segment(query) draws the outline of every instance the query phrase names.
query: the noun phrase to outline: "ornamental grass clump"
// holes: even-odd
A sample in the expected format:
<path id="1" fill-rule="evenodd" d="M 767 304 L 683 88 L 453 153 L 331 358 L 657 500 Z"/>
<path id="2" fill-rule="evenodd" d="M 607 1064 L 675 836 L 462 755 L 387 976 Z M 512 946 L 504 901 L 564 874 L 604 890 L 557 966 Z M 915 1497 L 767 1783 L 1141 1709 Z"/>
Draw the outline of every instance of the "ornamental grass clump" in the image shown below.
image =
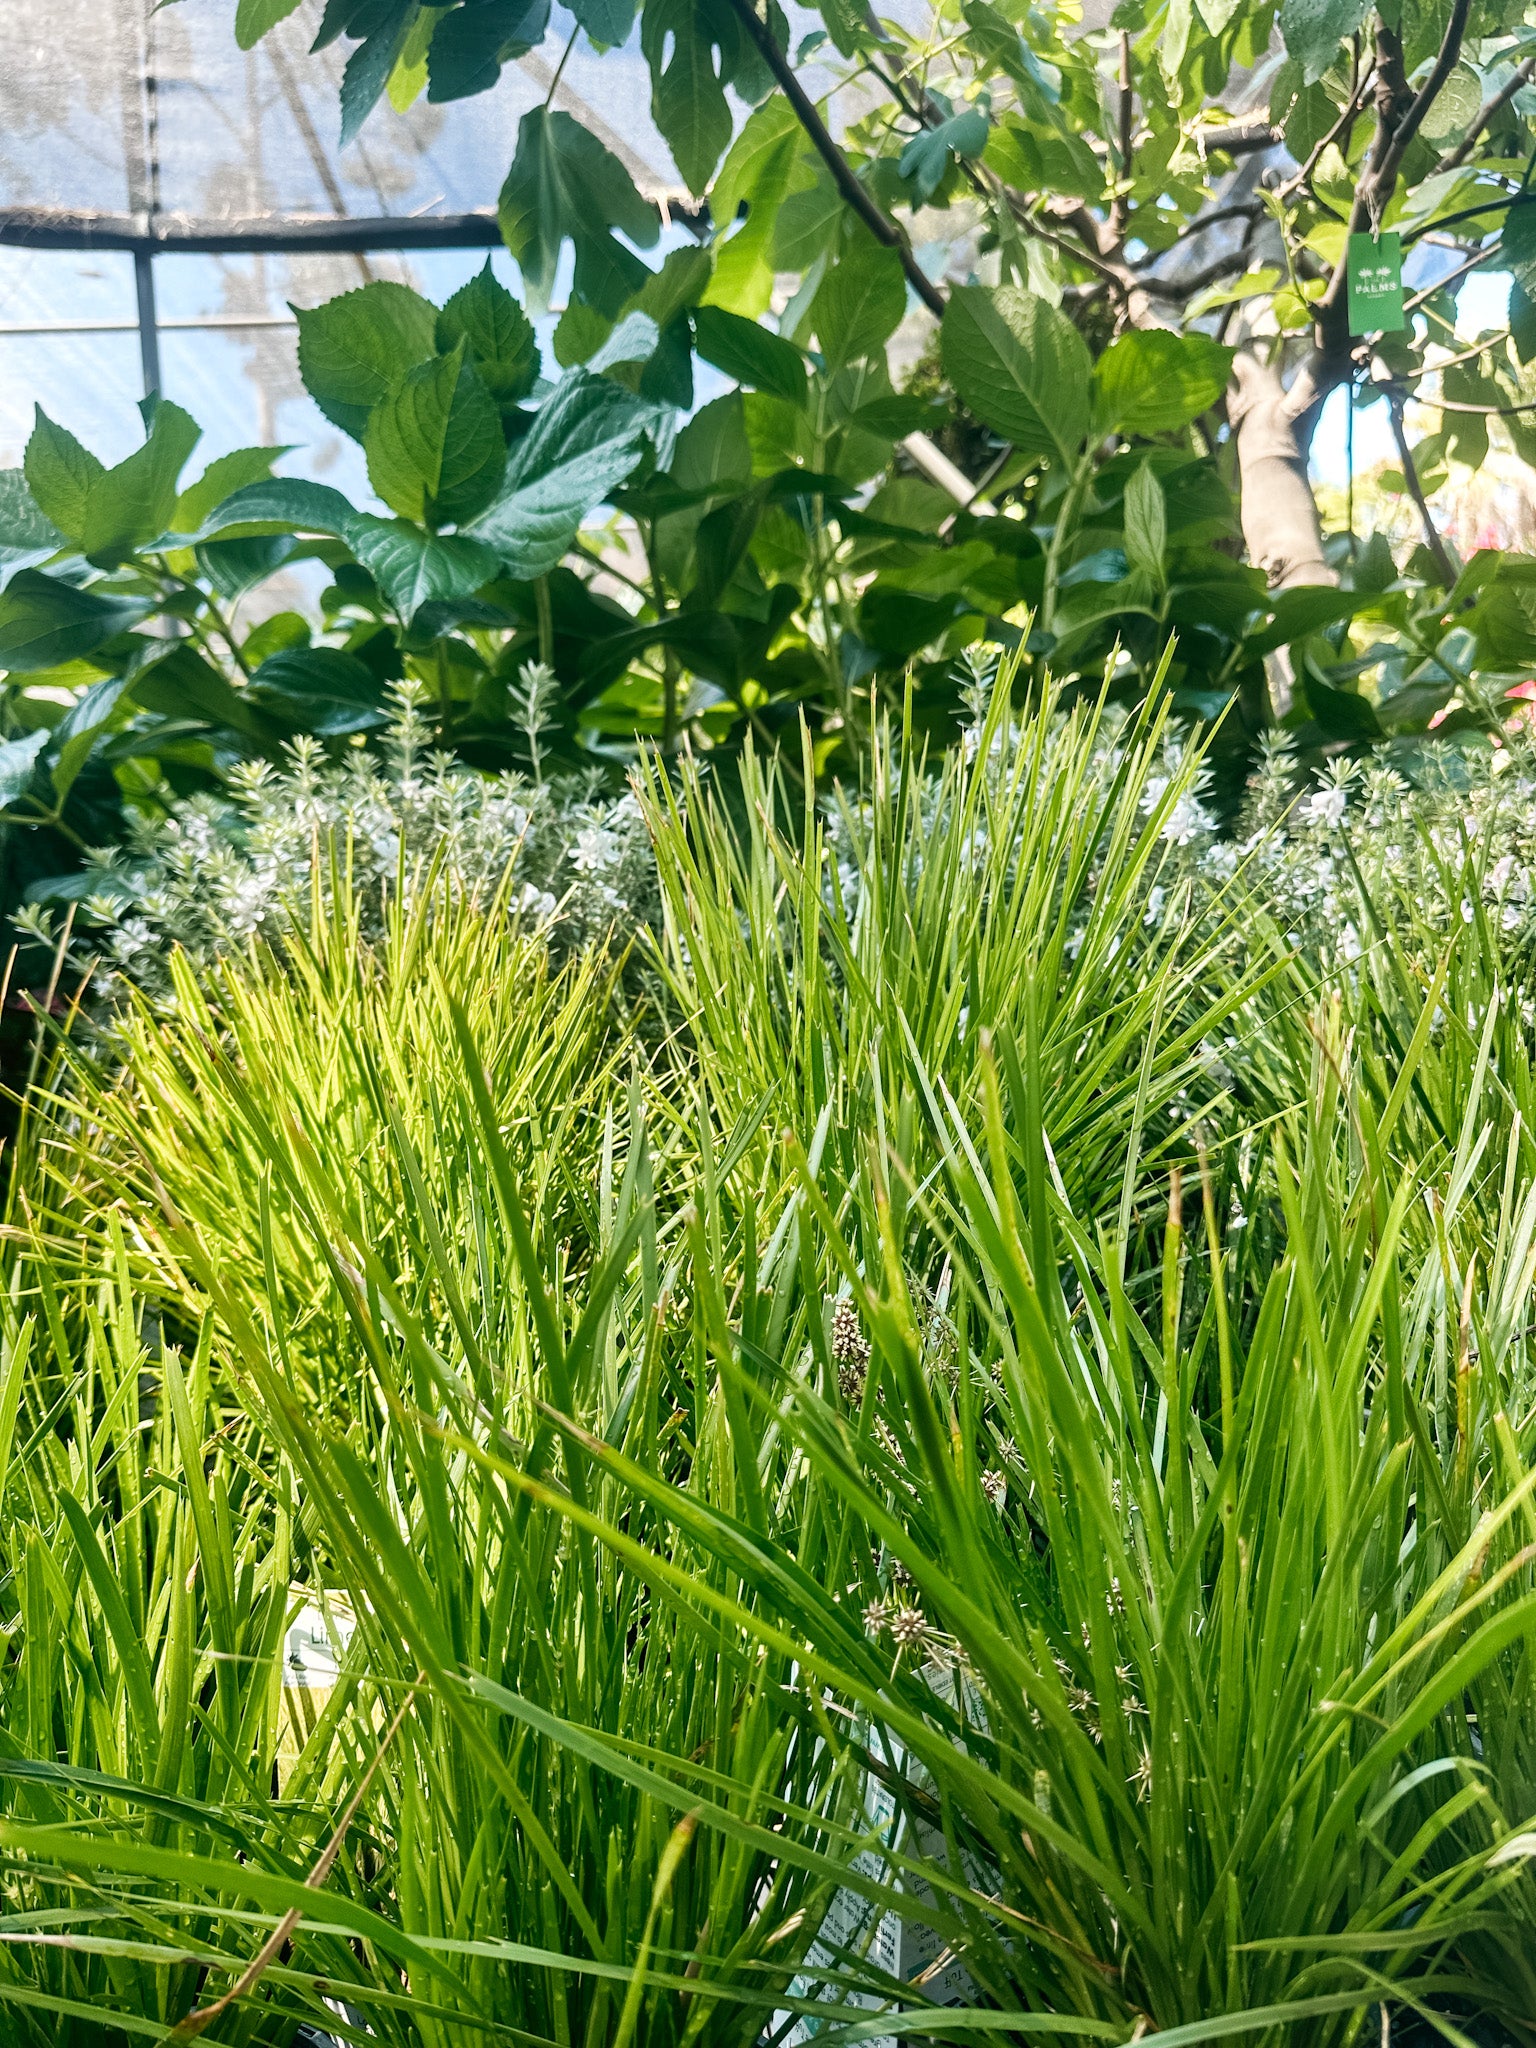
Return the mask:
<path id="1" fill-rule="evenodd" d="M 546 934 L 506 915 L 506 894 L 425 890 L 386 899 L 379 922 L 345 876 L 293 917 L 280 943 L 174 960 L 169 993 L 130 996 L 107 1063 L 81 1058 L 40 1125 L 13 1213 L 26 1227 L 52 1357 L 106 1269 L 124 1360 L 63 1424 L 63 1379 L 23 1376 L 34 1416 L 5 1501 L 75 1473 L 109 1568 L 70 1583 L 139 1585 L 152 1686 L 169 1683 L 169 1551 L 147 1572 L 133 1539 L 186 1509 L 191 1599 L 224 1599 L 273 1628 L 278 1585 L 355 1626 L 337 1643 L 333 1706 L 302 1740 L 301 1816 L 253 1618 L 228 1659 L 210 1607 L 185 1718 L 244 1773 L 208 1799 L 204 1831 L 146 1845 L 164 1787 L 136 1732 L 144 1686 L 123 1632 L 60 1688 L 72 1727 L 113 1757 L 111 1794 L 71 1781 L 68 1829 L 19 1815 L 2 1835 L 21 1989 L 174 2017 L 230 1994 L 217 2028 L 283 2048 L 331 1946 L 347 2041 L 747 2048 L 804 2006 L 828 2033 L 986 2031 L 1117 2043 L 1222 2030 L 1277 2047 L 1349 2048 L 1383 2000 L 1399 2016 L 1442 2001 L 1526 2019 L 1536 1920 L 1536 1086 L 1501 935 L 1460 921 L 1437 953 L 1429 912 L 1347 972 L 1291 956 L 1238 894 L 1148 943 L 1147 901 L 1201 803 L 1199 756 L 1089 711 L 1014 732 L 1001 690 L 977 744 L 936 776 L 884 734 L 839 830 L 788 831 L 780 785 L 749 763 L 742 839 L 687 768 L 641 792 L 658 849 L 664 919 L 654 958 L 678 1029 L 648 1036 L 599 948 L 553 958 Z M 919 1922 L 971 1987 L 950 2009 L 877 1967 L 837 1894 Z M 56 1764 L 65 1710 L 5 1724 L 24 1764 Z M 45 1672 L 54 1607 L 21 1615 L 9 1656 Z"/>
<path id="2" fill-rule="evenodd" d="M 1135 1269 L 1116 1224 L 1074 1215 L 1039 1129 L 1008 1117 L 999 1062 L 983 1049 L 980 1125 L 949 1111 L 942 1171 L 923 1197 L 948 1256 L 944 1344 L 934 1345 L 934 1305 L 910 1285 L 893 1219 L 901 1161 L 872 1154 L 862 1202 L 840 1226 L 808 1168 L 802 1192 L 872 1348 L 857 1402 L 810 1354 L 743 1343 L 727 1370 L 768 1431 L 796 1445 L 805 1473 L 801 1525 L 826 1532 L 814 1563 L 745 1514 L 707 1526 L 652 1470 L 571 1430 L 609 1477 L 696 1535 L 736 1584 L 687 1578 L 581 1502 L 565 1508 L 678 1602 L 750 1641 L 795 1648 L 806 1693 L 824 1703 L 829 1743 L 886 1787 L 906 1825 L 890 1870 L 911 1889 L 906 1908 L 964 1960 L 984 2006 L 1015 2015 L 1073 2015 L 1090 2037 L 1119 2040 L 1228 2019 L 1259 2041 L 1351 2042 L 1378 2000 L 1411 2012 L 1446 1994 L 1516 2008 L 1489 1953 L 1518 1955 L 1531 1915 L 1531 1646 L 1536 1640 L 1536 1462 L 1531 1411 L 1505 1413 L 1502 1373 L 1528 1386 L 1528 1333 L 1504 1325 L 1498 1363 L 1483 1369 L 1467 1334 L 1531 1279 L 1530 1200 L 1497 1272 L 1465 1274 L 1459 1299 L 1438 1263 L 1404 1257 L 1404 1221 L 1434 1184 L 1380 1167 L 1390 1133 L 1357 1098 L 1343 1046 L 1332 1044 L 1306 1103 L 1265 1136 L 1245 1200 L 1276 1211 L 1278 1239 L 1256 1257 L 1198 1182 L 1168 1187 L 1159 1265 Z M 1435 1396 L 1448 1357 L 1458 1393 L 1447 1428 Z"/>
<path id="3" fill-rule="evenodd" d="M 213 1982 L 228 1984 L 250 1955 L 252 1915 L 276 1917 L 297 1901 L 374 1742 L 370 1696 L 346 1672 L 306 1716 L 284 1683 L 284 1636 L 306 1566 L 305 1512 L 286 1461 L 252 1421 L 222 1399 L 206 1340 L 178 1349 L 133 1292 L 124 1238 L 115 1232 L 103 1264 L 72 1279 L 38 1250 L 11 1254 L 0 1299 L 0 1912 L 0 2037 L 20 2048 L 99 2048 L 162 2038 Z M 286 2040 L 299 2018 L 330 2022 L 332 1999 L 372 1974 L 354 1944 L 374 1842 L 364 1821 L 328 1878 L 324 1910 L 297 1929 L 265 1985 L 266 2025 L 254 2011 L 234 2015 L 210 2038 L 240 2044 Z"/>
<path id="4" fill-rule="evenodd" d="M 797 817 L 783 766 L 744 755 L 742 829 L 688 761 L 671 782 L 653 764 L 640 791 L 655 842 L 661 901 L 661 966 L 694 1090 L 707 1105 L 722 1149 L 746 1119 L 768 1136 L 786 1124 L 813 1155 L 830 1190 L 854 1185 L 870 1141 L 895 1147 L 920 1179 L 942 1152 L 947 1114 L 974 1115 L 979 1099 L 979 1047 L 988 1032 L 1037 1048 L 1039 1091 L 1020 1112 L 1046 1127 L 1057 1168 L 1089 1214 L 1122 1199 L 1128 1151 L 1148 1162 L 1218 1104 L 1227 1078 L 1219 1048 L 1272 963 L 1248 955 L 1235 919 L 1188 921 L 1154 949 L 1144 944 L 1144 907 L 1198 798 L 1204 758 L 1191 746 L 1170 759 L 1167 703 L 1125 729 L 1092 705 L 1064 714 L 1054 698 L 1023 728 L 1010 712 L 1011 665 L 976 700 L 975 744 L 931 766 L 911 731 L 883 726 L 875 733 L 864 785 L 818 806 L 809 786 Z M 757 1147 L 761 1191 L 778 1169 Z"/>

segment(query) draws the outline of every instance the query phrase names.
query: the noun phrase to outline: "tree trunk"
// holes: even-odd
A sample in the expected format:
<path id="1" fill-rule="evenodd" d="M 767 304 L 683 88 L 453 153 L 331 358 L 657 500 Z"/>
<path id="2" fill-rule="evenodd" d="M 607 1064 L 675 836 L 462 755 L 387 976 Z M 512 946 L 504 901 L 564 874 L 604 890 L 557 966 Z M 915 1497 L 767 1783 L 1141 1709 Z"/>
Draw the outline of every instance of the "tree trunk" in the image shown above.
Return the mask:
<path id="1" fill-rule="evenodd" d="M 1320 522 L 1308 473 L 1307 446 L 1311 435 L 1301 436 L 1293 404 L 1274 369 L 1245 349 L 1236 355 L 1228 414 L 1236 436 L 1240 483 L 1240 517 L 1249 559 L 1264 571 L 1272 592 L 1307 585 L 1335 586 L 1339 579 L 1324 557 Z M 1269 656 L 1266 665 L 1272 709 L 1283 718 L 1291 707 L 1295 680 L 1286 649 Z"/>
<path id="2" fill-rule="evenodd" d="M 1338 578 L 1324 557 L 1320 523 L 1309 477 L 1306 453 L 1278 373 L 1252 353 L 1240 351 L 1233 364 L 1234 392 L 1227 407 L 1236 435 L 1240 479 L 1242 528 L 1250 560 L 1264 570 L 1271 591 L 1304 585 L 1337 585 Z"/>

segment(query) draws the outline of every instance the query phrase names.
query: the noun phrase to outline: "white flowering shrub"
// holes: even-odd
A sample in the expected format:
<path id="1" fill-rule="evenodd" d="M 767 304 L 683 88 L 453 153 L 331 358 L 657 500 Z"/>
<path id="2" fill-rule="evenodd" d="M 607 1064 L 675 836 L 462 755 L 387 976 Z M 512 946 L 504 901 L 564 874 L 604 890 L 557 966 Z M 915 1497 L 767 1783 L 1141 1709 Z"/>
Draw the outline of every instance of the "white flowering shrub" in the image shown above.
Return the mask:
<path id="1" fill-rule="evenodd" d="M 390 903 L 431 887 L 489 903 L 503 890 L 509 915 L 544 928 L 557 951 L 628 935 L 652 915 L 656 875 L 641 811 L 633 796 L 603 797 L 600 774 L 544 780 L 482 775 L 425 748 L 419 684 L 397 685 L 397 711 L 382 752 L 349 751 L 338 763 L 307 735 L 294 740 L 287 764 L 247 763 L 233 772 L 229 798 L 203 796 L 178 804 L 168 817 L 140 822 L 129 845 L 92 854 L 68 923 L 57 905 L 31 905 L 14 920 L 23 935 L 63 947 L 68 965 L 85 973 L 95 1002 L 111 1004 L 125 981 L 156 997 L 169 992 L 168 958 L 175 946 L 202 962 L 258 937 L 277 942 L 296 920 L 308 920 L 315 887 L 326 905 L 344 876 L 365 937 L 379 936 Z M 530 675 L 528 695 L 536 699 L 541 677 Z"/>
<path id="2" fill-rule="evenodd" d="M 1250 781 L 1236 830 L 1223 831 L 1209 808 L 1197 801 L 1179 806 L 1163 827 L 1169 851 L 1146 898 L 1145 925 L 1152 940 L 1198 916 L 1233 910 L 1235 904 L 1272 919 L 1284 941 L 1326 974 L 1348 969 L 1374 941 L 1402 945 L 1411 932 L 1433 937 L 1482 916 L 1498 950 L 1512 960 L 1532 935 L 1536 913 L 1536 743 L 1522 723 L 1495 748 L 1484 739 L 1420 743 L 1401 768 L 1384 755 L 1334 761 L 1320 775 L 1305 770 L 1283 739 L 1268 744 Z"/>
<path id="3" fill-rule="evenodd" d="M 1162 822 L 1163 857 L 1149 872 L 1143 922 L 1149 945 L 1168 942 L 1194 919 L 1232 912 L 1235 906 L 1272 918 L 1284 940 L 1326 972 L 1348 966 L 1381 933 L 1446 932 L 1481 915 L 1510 956 L 1536 933 L 1536 727 L 1522 717 L 1512 720 L 1495 745 L 1481 731 L 1459 740 L 1419 740 L 1396 764 L 1390 752 L 1333 761 L 1320 773 L 1306 767 L 1283 735 L 1266 742 L 1234 828 L 1218 818 L 1204 779 L 1177 799 Z M 1120 769 L 1131 720 L 1111 707 L 1095 735 L 1095 781 L 1107 783 Z M 1174 731 L 1165 745 L 1167 773 L 1147 780 L 1141 808 L 1155 812 L 1195 741 Z M 1005 774 L 1009 751 L 1024 743 L 1024 730 L 1013 723 L 992 740 L 994 773 Z M 973 721 L 961 744 L 974 757 L 985 712 L 985 678 L 977 676 Z M 1061 717 L 1052 744 L 1071 744 L 1069 722 Z"/>

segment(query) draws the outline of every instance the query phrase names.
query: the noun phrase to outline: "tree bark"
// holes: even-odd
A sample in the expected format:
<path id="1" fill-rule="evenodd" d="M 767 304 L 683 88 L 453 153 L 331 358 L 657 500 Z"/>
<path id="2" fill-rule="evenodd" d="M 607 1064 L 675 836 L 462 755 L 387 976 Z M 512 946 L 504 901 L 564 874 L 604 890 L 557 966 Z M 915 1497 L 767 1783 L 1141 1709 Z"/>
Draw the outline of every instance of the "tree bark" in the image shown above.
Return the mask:
<path id="1" fill-rule="evenodd" d="M 1324 556 L 1320 523 L 1308 472 L 1306 449 L 1288 395 L 1276 371 L 1246 349 L 1235 357 L 1228 412 L 1236 437 L 1240 482 L 1242 528 L 1250 560 L 1264 570 L 1271 591 L 1304 585 L 1337 585 L 1338 578 Z"/>

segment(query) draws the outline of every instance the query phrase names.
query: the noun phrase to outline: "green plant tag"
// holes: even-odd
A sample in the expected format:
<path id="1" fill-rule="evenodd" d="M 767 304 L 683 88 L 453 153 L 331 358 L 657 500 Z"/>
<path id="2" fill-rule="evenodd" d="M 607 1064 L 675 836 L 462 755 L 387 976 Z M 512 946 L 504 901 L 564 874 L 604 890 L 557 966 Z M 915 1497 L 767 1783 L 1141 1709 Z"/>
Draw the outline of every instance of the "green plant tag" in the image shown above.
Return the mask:
<path id="1" fill-rule="evenodd" d="M 1402 330 L 1406 324 L 1403 308 L 1401 244 L 1398 232 L 1383 232 L 1378 235 L 1362 232 L 1349 235 L 1347 256 L 1349 325 L 1351 334 L 1358 337 L 1374 332 Z"/>

